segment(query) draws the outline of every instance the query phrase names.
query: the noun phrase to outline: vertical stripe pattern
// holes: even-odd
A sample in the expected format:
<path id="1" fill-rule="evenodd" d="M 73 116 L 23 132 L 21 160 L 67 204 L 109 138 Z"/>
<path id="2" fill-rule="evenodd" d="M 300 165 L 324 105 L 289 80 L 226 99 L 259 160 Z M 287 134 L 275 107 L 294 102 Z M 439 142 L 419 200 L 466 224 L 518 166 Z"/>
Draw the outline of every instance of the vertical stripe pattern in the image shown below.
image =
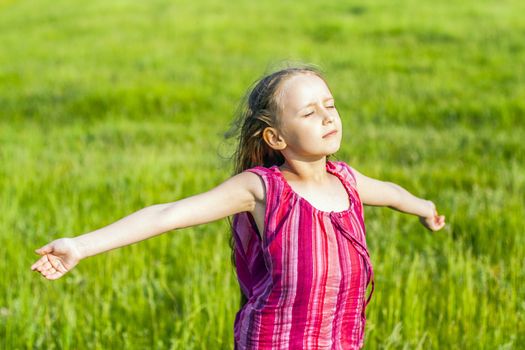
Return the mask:
<path id="1" fill-rule="evenodd" d="M 320 211 L 293 191 L 276 165 L 269 168 L 260 166 L 246 169 L 261 176 L 266 188 L 265 230 L 260 236 L 252 215 L 248 212 L 236 214 L 233 219 L 237 276 L 241 290 L 249 301 L 236 314 L 234 325 L 234 335 L 235 349 L 362 349 L 366 319 L 365 311 L 374 290 L 373 271 L 366 243 L 363 206 L 356 189 L 356 181 L 351 168 L 344 162 L 326 161 L 326 168 L 328 172 L 338 177 L 348 194 L 350 205 L 346 210 L 339 212 Z M 371 281 L 372 287 L 367 299 L 366 290 Z"/>

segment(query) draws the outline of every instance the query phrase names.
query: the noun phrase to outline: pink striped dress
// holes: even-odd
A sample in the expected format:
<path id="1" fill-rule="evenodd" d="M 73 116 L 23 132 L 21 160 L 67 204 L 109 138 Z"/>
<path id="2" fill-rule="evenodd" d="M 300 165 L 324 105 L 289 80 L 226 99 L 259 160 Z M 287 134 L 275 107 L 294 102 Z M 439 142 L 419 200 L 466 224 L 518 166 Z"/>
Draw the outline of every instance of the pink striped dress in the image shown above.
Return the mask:
<path id="1" fill-rule="evenodd" d="M 265 231 L 260 238 L 253 216 L 248 212 L 236 214 L 233 220 L 237 277 L 242 291 L 248 300 L 236 315 L 234 325 L 234 337 L 235 349 L 362 349 L 366 321 L 365 311 L 374 289 L 373 272 L 366 244 L 363 207 L 356 189 L 356 180 L 350 167 L 344 162 L 326 161 L 326 170 L 339 178 L 348 193 L 350 205 L 346 210 L 339 212 L 327 212 L 319 210 L 293 191 L 276 165 L 269 168 L 259 166 L 245 170 L 258 174 L 264 182 L 266 189 Z M 372 284 L 370 295 L 365 301 L 366 289 L 371 280 Z"/>

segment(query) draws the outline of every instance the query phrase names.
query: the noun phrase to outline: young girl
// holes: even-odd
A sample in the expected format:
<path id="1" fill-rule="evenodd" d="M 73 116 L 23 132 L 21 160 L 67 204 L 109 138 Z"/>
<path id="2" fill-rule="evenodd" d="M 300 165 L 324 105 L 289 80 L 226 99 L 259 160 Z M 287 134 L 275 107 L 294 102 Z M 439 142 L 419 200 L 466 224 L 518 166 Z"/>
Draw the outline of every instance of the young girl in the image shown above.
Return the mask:
<path id="1" fill-rule="evenodd" d="M 344 162 L 327 160 L 341 147 L 342 124 L 330 90 L 319 72 L 310 66 L 280 70 L 259 80 L 248 96 L 247 102 L 235 124 L 240 131 L 239 142 L 235 155 L 235 174 L 220 185 L 206 192 L 170 203 L 149 206 L 107 226 L 80 236 L 55 240 L 35 251 L 42 257 L 30 267 L 50 280 L 58 279 L 78 264 L 81 259 L 146 239 L 167 231 L 211 222 L 232 215 L 233 257 L 242 294 L 242 306 L 234 319 L 234 349 L 360 349 L 363 345 L 365 310 L 374 289 L 373 271 L 366 244 L 363 205 L 386 206 L 407 213 L 417 215 L 424 226 L 433 232 L 445 226 L 444 216 L 439 216 L 433 203 L 416 197 L 394 183 L 381 181 L 365 176 Z M 364 297 L 370 281 L 372 285 L 369 297 Z"/>

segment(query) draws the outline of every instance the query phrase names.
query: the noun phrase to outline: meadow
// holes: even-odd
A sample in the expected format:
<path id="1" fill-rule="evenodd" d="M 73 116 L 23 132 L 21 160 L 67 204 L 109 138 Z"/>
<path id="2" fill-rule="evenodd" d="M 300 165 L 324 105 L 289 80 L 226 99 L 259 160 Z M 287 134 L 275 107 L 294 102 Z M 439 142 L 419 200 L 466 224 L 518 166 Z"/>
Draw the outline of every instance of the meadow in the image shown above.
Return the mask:
<path id="1" fill-rule="evenodd" d="M 334 158 L 348 163 L 366 175 L 399 184 L 418 196 L 433 200 L 447 219 L 446 229 L 430 234 L 415 217 L 384 208 L 366 207 L 367 240 L 376 277 L 376 289 L 368 309 L 364 349 L 525 349 L 525 243 L 523 219 L 525 215 L 525 20 L 525 3 L 517 0 L 489 1 L 300 1 L 129 1 L 51 2 L 0 0 L 0 271 L 0 349 L 233 349 L 233 321 L 239 306 L 239 288 L 230 258 L 228 220 L 168 232 L 152 239 L 83 260 L 73 271 L 57 281 L 47 281 L 29 269 L 38 256 L 33 251 L 53 239 L 78 235 L 100 228 L 144 207 L 178 200 L 213 188 L 231 176 L 234 140 L 224 138 L 239 102 L 249 86 L 266 71 L 289 61 L 317 64 L 323 70 L 333 92 L 344 126 L 343 143 Z"/>

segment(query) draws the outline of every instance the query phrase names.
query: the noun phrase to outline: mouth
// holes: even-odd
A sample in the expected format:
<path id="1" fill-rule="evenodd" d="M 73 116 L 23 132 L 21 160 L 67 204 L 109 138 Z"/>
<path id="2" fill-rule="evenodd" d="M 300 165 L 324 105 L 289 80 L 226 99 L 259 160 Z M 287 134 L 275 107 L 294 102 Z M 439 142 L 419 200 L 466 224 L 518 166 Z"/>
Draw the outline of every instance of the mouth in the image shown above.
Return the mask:
<path id="1" fill-rule="evenodd" d="M 335 135 L 337 132 L 337 130 L 333 130 L 323 136 L 323 138 L 324 138 Z"/>

